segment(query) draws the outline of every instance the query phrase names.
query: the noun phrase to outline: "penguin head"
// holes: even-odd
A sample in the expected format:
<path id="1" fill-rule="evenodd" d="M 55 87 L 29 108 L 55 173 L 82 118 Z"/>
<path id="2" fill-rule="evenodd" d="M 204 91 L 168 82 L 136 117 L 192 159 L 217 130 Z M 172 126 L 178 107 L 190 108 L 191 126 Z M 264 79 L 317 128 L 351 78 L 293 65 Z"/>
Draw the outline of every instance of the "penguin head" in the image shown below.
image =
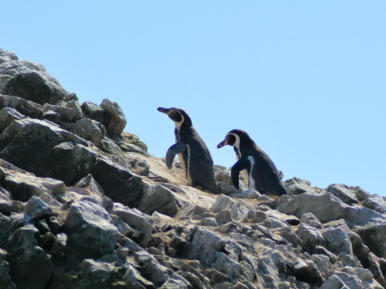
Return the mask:
<path id="1" fill-rule="evenodd" d="M 157 110 L 168 115 L 170 119 L 172 119 L 174 122 L 177 128 L 181 128 L 183 126 L 191 127 L 192 125 L 191 119 L 185 111 L 181 109 L 173 107 L 172 108 L 168 108 L 158 107 Z"/>
<path id="2" fill-rule="evenodd" d="M 234 129 L 229 132 L 226 135 L 224 140 L 217 145 L 217 148 L 221 148 L 225 146 L 225 145 L 229 145 L 239 149 L 242 144 L 253 142 L 252 140 L 246 132 L 242 130 Z"/>

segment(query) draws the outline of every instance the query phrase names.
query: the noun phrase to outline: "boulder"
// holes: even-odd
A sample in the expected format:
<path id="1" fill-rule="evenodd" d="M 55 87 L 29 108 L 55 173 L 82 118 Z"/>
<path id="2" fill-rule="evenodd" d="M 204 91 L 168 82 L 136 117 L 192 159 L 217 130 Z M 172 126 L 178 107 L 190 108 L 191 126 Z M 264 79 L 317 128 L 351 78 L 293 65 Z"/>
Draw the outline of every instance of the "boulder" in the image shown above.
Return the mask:
<path id="1" fill-rule="evenodd" d="M 16 283 L 17 288 L 26 289 L 44 289 L 50 278 L 53 272 L 53 264 L 49 255 L 39 246 L 36 238 L 39 236 L 39 232 L 33 225 L 25 225 L 14 232 L 9 238 L 7 247 L 9 248 L 10 272 L 11 279 Z"/>
<path id="2" fill-rule="evenodd" d="M 35 221 L 41 218 L 45 217 L 49 217 L 52 213 L 52 209 L 40 198 L 36 196 L 32 196 L 28 201 L 25 207 L 24 218 L 27 223 L 31 221 Z"/>
<path id="3" fill-rule="evenodd" d="M 313 252 L 317 245 L 324 245 L 325 241 L 320 231 L 315 228 L 303 223 L 301 224 L 300 224 L 295 232 L 297 236 L 301 239 L 303 243 L 304 249 L 310 252 Z"/>
<path id="4" fill-rule="evenodd" d="M 340 199 L 344 202 L 350 205 L 355 204 L 359 202 L 355 194 L 350 190 L 349 190 L 347 186 L 339 184 L 333 184 L 329 186 L 328 186 L 326 190 L 326 191 L 331 193 Z"/>
<path id="5" fill-rule="evenodd" d="M 353 255 L 352 245 L 350 239 L 350 238 L 346 232 L 340 228 L 337 228 L 332 227 L 325 229 L 323 232 L 323 236 L 326 242 L 326 247 L 331 251 L 336 254 L 344 253 L 349 255 Z"/>
<path id="6" fill-rule="evenodd" d="M 342 218 L 344 216 L 343 211 L 346 206 L 342 201 L 330 193 L 316 194 L 318 193 L 307 193 L 309 192 L 298 195 L 292 195 L 281 196 L 277 201 L 277 210 L 284 213 L 288 214 L 292 214 L 298 217 L 300 217 L 302 214 L 310 212 L 314 214 L 322 223 Z"/>
<path id="7" fill-rule="evenodd" d="M 52 111 L 58 114 L 59 118 L 59 121 L 66 122 L 75 122 L 83 118 L 84 117 L 82 111 L 76 106 L 70 103 L 64 103 L 61 105 L 54 105 L 45 103 L 43 107 L 43 111 L 45 112 Z"/>
<path id="8" fill-rule="evenodd" d="M 319 229 L 323 227 L 320 221 L 311 213 L 305 213 L 300 216 L 300 221 L 315 228 L 317 228 Z"/>
<path id="9" fill-rule="evenodd" d="M 83 138 L 90 141 L 96 145 L 97 146 L 98 146 L 100 142 L 105 135 L 106 134 L 105 129 L 100 123 L 94 120 L 88 118 L 85 118 L 78 120 L 75 124 L 73 131 L 76 134 L 82 138 Z"/>
<path id="10" fill-rule="evenodd" d="M 370 249 L 373 252 L 380 258 L 386 258 L 386 222 L 382 223 L 371 223 L 364 226 L 355 228 L 354 231 L 360 235 L 363 241 Z"/>
<path id="11" fill-rule="evenodd" d="M 289 179 L 284 182 L 283 185 L 289 195 L 298 195 L 304 193 L 314 193 L 315 190 L 311 187 L 311 183 L 309 181 L 303 180 L 299 178 L 294 177 L 294 178 Z"/>
<path id="12" fill-rule="evenodd" d="M 0 92 L 6 94 L 19 96 L 33 101 L 42 104 L 49 102 L 50 103 L 55 103 L 70 96 L 57 81 L 47 73 L 44 67 L 39 64 L 27 61 L 21 61 L 13 54 L 2 49 L 0 49 Z"/>
<path id="13" fill-rule="evenodd" d="M 161 213 L 172 217 L 175 216 L 178 211 L 177 199 L 172 191 L 161 185 L 157 185 L 153 186 L 149 185 L 144 189 L 143 195 L 139 204 L 138 208 L 142 211 L 148 214 L 152 214 L 155 210 Z"/>
<path id="14" fill-rule="evenodd" d="M 84 102 L 82 105 L 82 111 L 84 114 L 86 116 L 100 123 L 103 123 L 104 119 L 104 112 L 103 108 L 91 102 Z"/>
<path id="15" fill-rule="evenodd" d="M 386 223 L 386 215 L 364 207 L 358 206 L 349 206 L 345 208 L 344 208 L 343 212 L 344 218 L 348 225 L 351 226 L 359 226 L 368 224 L 372 222 L 382 223 Z"/>
<path id="16" fill-rule="evenodd" d="M 15 284 L 10 277 L 9 273 L 10 267 L 9 263 L 7 260 L 7 252 L 2 249 L 0 249 L 0 288 L 7 289 L 17 289 Z"/>
<path id="17" fill-rule="evenodd" d="M 118 104 L 117 103 L 107 99 L 104 99 L 100 105 L 104 111 L 104 119 L 103 123 L 106 128 L 108 134 L 115 136 L 120 136 L 122 132 L 126 125 L 126 119 L 122 110 Z"/>
<path id="18" fill-rule="evenodd" d="M 105 255 L 113 252 L 118 235 L 118 230 L 111 222 L 111 218 L 105 209 L 97 204 L 84 201 L 72 204 L 65 222 L 65 231 L 68 236 L 67 248 L 67 252 L 79 261 L 85 258 L 100 258 Z"/>
<path id="19" fill-rule="evenodd" d="M 19 120 L 25 117 L 24 115 L 20 113 L 16 110 L 12 108 L 7 107 L 0 109 L 0 132 L 4 130 L 9 124 L 12 120 Z"/>

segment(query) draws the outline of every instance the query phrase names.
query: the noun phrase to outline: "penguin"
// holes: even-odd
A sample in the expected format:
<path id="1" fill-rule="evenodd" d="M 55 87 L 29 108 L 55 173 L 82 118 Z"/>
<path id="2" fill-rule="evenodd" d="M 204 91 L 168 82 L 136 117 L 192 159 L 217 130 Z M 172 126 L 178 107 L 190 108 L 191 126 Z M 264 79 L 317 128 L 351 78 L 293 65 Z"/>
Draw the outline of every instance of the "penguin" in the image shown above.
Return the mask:
<path id="1" fill-rule="evenodd" d="M 217 187 L 214 173 L 212 157 L 206 145 L 192 125 L 191 117 L 183 110 L 175 107 L 169 108 L 158 107 L 157 110 L 168 115 L 175 123 L 175 135 L 176 143 L 169 147 L 166 154 L 166 164 L 169 169 L 172 169 L 172 164 L 176 154 L 178 154 L 181 162 L 185 169 L 187 180 L 193 186 L 199 186 L 207 189 L 213 193 L 217 193 Z"/>
<path id="2" fill-rule="evenodd" d="M 241 170 L 246 169 L 248 173 L 248 181 L 249 189 L 255 189 L 264 194 L 282 195 L 287 193 L 281 183 L 278 171 L 272 160 L 269 157 L 263 150 L 259 148 L 246 132 L 242 130 L 233 129 L 226 135 L 224 140 L 218 144 L 217 148 L 221 148 L 227 145 L 233 146 L 238 160 L 232 167 L 231 172 L 231 178 L 234 186 L 238 189 L 239 187 L 239 174 Z"/>

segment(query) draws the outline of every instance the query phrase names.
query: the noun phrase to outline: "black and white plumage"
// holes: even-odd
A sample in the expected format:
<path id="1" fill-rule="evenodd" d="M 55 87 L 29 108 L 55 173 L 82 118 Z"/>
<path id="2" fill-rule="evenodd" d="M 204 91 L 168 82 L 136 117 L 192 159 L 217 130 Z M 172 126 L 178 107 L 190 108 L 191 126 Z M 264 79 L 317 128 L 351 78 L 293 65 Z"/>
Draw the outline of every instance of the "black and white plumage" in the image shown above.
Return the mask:
<path id="1" fill-rule="evenodd" d="M 245 131 L 235 129 L 230 131 L 222 142 L 218 144 L 217 149 L 227 145 L 233 146 L 238 160 L 232 167 L 231 172 L 231 176 L 233 184 L 236 188 L 239 188 L 239 177 L 240 171 L 246 169 L 248 174 L 249 189 L 255 189 L 264 194 L 282 195 L 287 193 L 281 183 L 277 168 L 267 154 L 255 144 L 255 143 Z"/>
<path id="2" fill-rule="evenodd" d="M 172 164 L 176 154 L 179 154 L 180 160 L 185 169 L 187 178 L 193 187 L 197 185 L 207 189 L 213 193 L 217 193 L 217 187 L 214 174 L 213 165 L 213 160 L 207 147 L 192 125 L 192 121 L 188 115 L 184 110 L 177 108 L 165 108 L 159 107 L 158 111 L 166 114 L 175 122 L 175 133 L 176 143 L 169 148 L 166 154 L 166 164 L 169 169 L 172 169 Z"/>

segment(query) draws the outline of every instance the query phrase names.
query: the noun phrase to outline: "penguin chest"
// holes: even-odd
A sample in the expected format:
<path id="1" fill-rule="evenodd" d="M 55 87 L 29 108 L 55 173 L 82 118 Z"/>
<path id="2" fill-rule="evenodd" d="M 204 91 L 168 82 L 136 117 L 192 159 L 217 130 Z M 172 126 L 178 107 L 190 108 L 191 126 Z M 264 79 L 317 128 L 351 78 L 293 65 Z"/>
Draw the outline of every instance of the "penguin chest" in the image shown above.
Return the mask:
<path id="1" fill-rule="evenodd" d="M 250 164 L 250 168 L 248 172 L 248 187 L 250 190 L 254 190 L 256 188 L 255 185 L 255 181 L 253 175 L 253 173 L 255 169 L 255 160 L 253 156 L 248 156 L 248 160 Z"/>

